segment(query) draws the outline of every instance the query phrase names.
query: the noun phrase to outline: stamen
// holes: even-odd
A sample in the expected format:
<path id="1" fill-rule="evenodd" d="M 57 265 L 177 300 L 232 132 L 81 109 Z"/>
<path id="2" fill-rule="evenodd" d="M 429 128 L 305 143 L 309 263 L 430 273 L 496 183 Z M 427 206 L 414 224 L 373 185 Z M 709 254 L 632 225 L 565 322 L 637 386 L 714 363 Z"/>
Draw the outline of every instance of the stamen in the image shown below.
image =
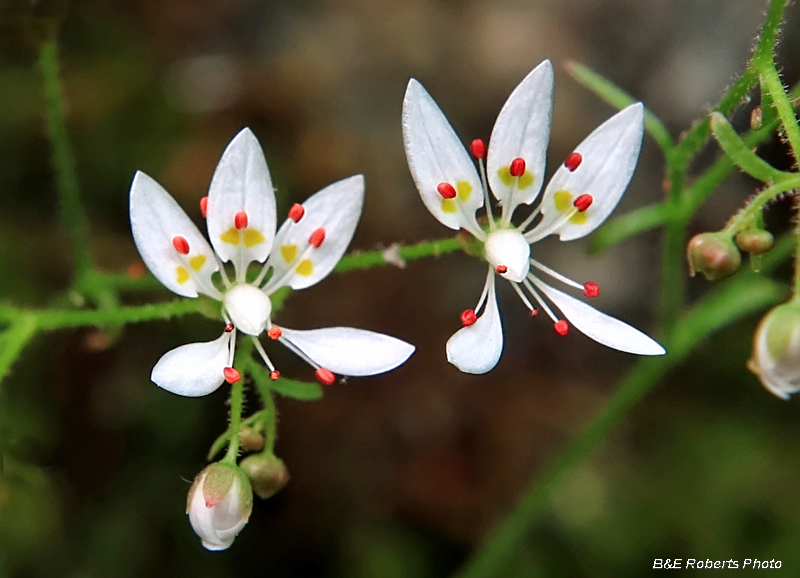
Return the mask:
<path id="1" fill-rule="evenodd" d="M 180 236 L 175 236 L 172 240 L 173 246 L 178 253 L 182 255 L 187 255 L 190 250 L 188 242 L 184 237 Z"/>
<path id="2" fill-rule="evenodd" d="M 483 158 L 478 158 L 479 169 L 484 199 L 484 205 L 486 210 L 486 214 L 489 224 L 490 231 L 495 231 L 496 226 L 492 212 L 491 204 L 488 186 L 485 163 Z"/>
<path id="3" fill-rule="evenodd" d="M 548 275 L 569 286 L 581 290 L 585 290 L 585 285 L 582 285 L 563 275 L 541 263 L 533 259 L 530 259 L 530 264 L 539 269 Z"/>
<path id="4" fill-rule="evenodd" d="M 228 323 L 225 327 L 224 331 L 227 333 L 229 333 L 233 331 L 234 330 L 234 326 L 232 323 Z"/>
<path id="5" fill-rule="evenodd" d="M 277 380 L 280 376 L 280 372 L 278 371 L 271 371 L 269 375 L 270 379 L 273 381 Z"/>
<path id="6" fill-rule="evenodd" d="M 515 158 L 511 163 L 509 170 L 511 175 L 515 177 L 520 177 L 525 173 L 526 163 L 524 159 L 520 158 Z"/>
<path id="7" fill-rule="evenodd" d="M 327 386 L 332 385 L 335 381 L 335 376 L 330 370 L 321 367 L 315 371 L 315 376 L 320 383 Z"/>
<path id="8" fill-rule="evenodd" d="M 557 334 L 561 336 L 566 336 L 569 332 L 569 327 L 568 323 L 564 320 L 560 320 L 554 323 L 554 328 Z"/>
<path id="9" fill-rule="evenodd" d="M 531 308 L 530 315 L 532 317 L 536 317 L 538 314 L 540 309 L 534 308 L 532 310 Z"/>
<path id="10" fill-rule="evenodd" d="M 199 203 L 202 216 L 205 218 L 207 217 L 208 197 L 209 196 L 204 196 L 206 197 L 201 198 Z"/>
<path id="11" fill-rule="evenodd" d="M 248 225 L 248 217 L 245 211 L 237 212 L 234 218 L 234 223 L 237 230 L 245 229 Z"/>
<path id="12" fill-rule="evenodd" d="M 279 339 L 282 335 L 282 332 L 280 328 L 276 326 L 272 326 L 267 332 L 268 337 L 271 339 L 275 340 Z"/>
<path id="13" fill-rule="evenodd" d="M 528 290 L 540 306 L 545 312 L 555 323 L 558 319 L 550 308 L 538 292 L 534 287 L 530 281 L 530 279 L 535 280 L 535 277 L 529 274 L 528 278 L 523 280 L 523 284 Z"/>
<path id="14" fill-rule="evenodd" d="M 567 157 L 564 163 L 565 167 L 571 172 L 576 170 L 580 165 L 582 161 L 582 154 L 575 152 L 571 152 Z"/>
<path id="15" fill-rule="evenodd" d="M 324 228 L 319 227 L 312 234 L 309 239 L 309 244 L 316 248 L 319 248 L 325 239 L 326 234 Z"/>
<path id="16" fill-rule="evenodd" d="M 589 298 L 594 298 L 598 296 L 600 291 L 599 285 L 593 282 L 588 282 L 584 284 L 584 295 Z"/>
<path id="17" fill-rule="evenodd" d="M 524 294 L 517 283 L 512 283 L 512 286 L 518 295 L 529 310 L 532 317 L 536 315 L 538 311 L 530 302 Z"/>
<path id="18" fill-rule="evenodd" d="M 588 194 L 582 194 L 576 198 L 573 204 L 577 208 L 579 212 L 584 212 L 590 207 L 593 202 L 593 197 Z"/>
<path id="19" fill-rule="evenodd" d="M 303 206 L 299 204 L 295 203 L 290 209 L 288 213 L 288 218 L 296 223 L 300 221 L 304 214 L 305 210 Z"/>
<path id="20" fill-rule="evenodd" d="M 255 337 L 252 338 L 255 347 L 258 352 L 271 372 L 275 372 L 276 370 L 274 366 L 265 351 L 260 341 Z"/>
<path id="21" fill-rule="evenodd" d="M 238 371 L 232 367 L 226 367 L 223 371 L 224 377 L 227 382 L 232 385 L 236 383 L 241 379 L 241 375 L 239 371 Z"/>
<path id="22" fill-rule="evenodd" d="M 291 351 L 297 355 L 307 363 L 316 369 L 321 367 L 309 357 L 300 349 L 296 346 L 290 341 L 284 337 L 281 337 L 279 341 L 286 347 Z"/>
<path id="23" fill-rule="evenodd" d="M 457 193 L 455 189 L 451 184 L 443 182 L 437 186 L 437 190 L 442 197 L 446 199 L 451 199 L 456 197 Z"/>
<path id="24" fill-rule="evenodd" d="M 475 159 L 481 159 L 485 158 L 486 154 L 486 147 L 484 142 L 480 139 L 474 139 L 471 144 L 471 151 Z"/>
<path id="25" fill-rule="evenodd" d="M 461 317 L 462 326 L 467 327 L 472 325 L 476 323 L 477 319 L 477 316 L 474 309 L 467 309 L 462 312 Z"/>
<path id="26" fill-rule="evenodd" d="M 495 272 L 502 275 L 508 271 L 508 267 L 504 265 L 499 265 L 495 267 Z"/>

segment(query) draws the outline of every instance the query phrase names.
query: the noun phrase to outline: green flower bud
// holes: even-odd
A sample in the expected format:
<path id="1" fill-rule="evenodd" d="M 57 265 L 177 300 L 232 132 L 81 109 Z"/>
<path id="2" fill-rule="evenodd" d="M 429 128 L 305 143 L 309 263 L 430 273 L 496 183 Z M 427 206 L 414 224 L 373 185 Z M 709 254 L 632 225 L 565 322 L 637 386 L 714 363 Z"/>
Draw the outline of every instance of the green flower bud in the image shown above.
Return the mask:
<path id="1" fill-rule="evenodd" d="M 741 250 L 754 255 L 759 255 L 768 252 L 774 245 L 774 238 L 772 234 L 763 230 L 754 229 L 745 231 L 736 235 L 735 240 L 736 244 Z"/>
<path id="2" fill-rule="evenodd" d="M 289 481 L 290 477 L 288 470 L 283 461 L 273 454 L 261 454 L 249 456 L 243 460 L 240 465 L 249 478 L 254 492 L 262 499 L 266 499 L 272 496 L 285 487 Z"/>
<path id="3" fill-rule="evenodd" d="M 265 439 L 263 435 L 254 429 L 246 426 L 240 429 L 240 448 L 245 452 L 259 451 L 263 448 Z"/>
<path id="4" fill-rule="evenodd" d="M 793 303 L 785 303 L 774 308 L 761 320 L 754 337 L 753 356 L 748 362 L 747 366 L 770 392 L 783 399 L 788 399 L 790 395 L 800 390 L 800 306 Z"/>
<path id="5" fill-rule="evenodd" d="M 741 254 L 730 238 L 722 233 L 703 233 L 693 237 L 689 242 L 687 248 L 687 254 L 690 272 L 693 277 L 697 272 L 703 273 L 708 280 L 715 280 L 723 278 L 732 274 L 739 269 L 741 262 Z"/>

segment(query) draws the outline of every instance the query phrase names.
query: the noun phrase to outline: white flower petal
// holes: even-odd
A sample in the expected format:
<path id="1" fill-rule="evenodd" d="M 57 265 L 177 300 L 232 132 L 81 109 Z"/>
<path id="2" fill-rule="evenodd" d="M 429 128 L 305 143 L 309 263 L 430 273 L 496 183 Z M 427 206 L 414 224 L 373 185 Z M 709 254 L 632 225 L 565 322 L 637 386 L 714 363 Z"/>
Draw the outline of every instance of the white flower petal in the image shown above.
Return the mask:
<path id="1" fill-rule="evenodd" d="M 294 330 L 282 328 L 283 337 L 300 350 L 316 363 L 336 374 L 351 376 L 367 376 L 386 372 L 395 368 L 407 360 L 415 349 L 412 345 L 390 336 L 365 330 L 346 327 L 334 327 L 311 330 Z"/>
<path id="2" fill-rule="evenodd" d="M 194 224 L 170 195 L 155 180 L 139 170 L 134 177 L 130 193 L 130 217 L 134 241 L 146 266 L 163 285 L 179 295 L 187 297 L 197 297 L 198 293 L 203 293 L 217 299 L 221 297 L 211 281 L 211 274 L 218 270 L 218 265 L 210 246 Z M 183 238 L 188 245 L 188 255 L 179 253 L 174 243 L 177 238 Z"/>
<path id="3" fill-rule="evenodd" d="M 362 211 L 364 191 L 364 175 L 356 175 L 332 184 L 313 195 L 303 203 L 304 214 L 297 223 L 288 218 L 280 228 L 268 262 L 273 268 L 273 274 L 264 288 L 268 293 L 287 285 L 294 289 L 303 289 L 316 283 L 329 274 L 341 258 L 352 238 Z M 321 244 L 317 247 L 310 243 L 313 235 L 320 235 L 319 230 L 323 231 Z"/>
<path id="4" fill-rule="evenodd" d="M 570 323 L 578 330 L 599 343 L 620 351 L 641 355 L 662 355 L 666 353 L 663 347 L 642 332 L 627 324 L 603 313 L 577 299 L 534 278 L 535 284 L 561 311 Z"/>
<path id="5" fill-rule="evenodd" d="M 447 360 L 463 372 L 474 374 L 483 374 L 495 367 L 499 360 L 502 352 L 503 344 L 502 324 L 497 305 L 494 278 L 494 274 L 490 271 L 487 283 L 489 284 L 485 309 L 483 313 L 473 325 L 460 328 L 448 341 L 446 345 Z"/>
<path id="6" fill-rule="evenodd" d="M 210 240 L 216 251 L 223 261 L 232 261 L 237 271 L 237 278 L 242 282 L 248 264 L 253 261 L 264 262 L 271 250 L 276 228 L 276 207 L 275 196 L 269 172 L 264 155 L 256 137 L 249 129 L 245 127 L 227 146 L 216 168 L 210 185 L 207 210 L 207 222 Z M 246 215 L 246 226 L 237 229 L 236 216 L 239 212 Z"/>
<path id="7" fill-rule="evenodd" d="M 545 60 L 526 76 L 509 97 L 502 109 L 494 126 L 488 148 L 487 169 L 490 187 L 494 195 L 502 204 L 504 219 L 510 219 L 515 207 L 521 203 L 529 204 L 535 200 L 543 184 L 547 147 L 551 123 L 553 100 L 553 69 L 549 60 Z M 509 170 L 511 162 L 517 158 L 523 158 L 528 174 L 518 178 L 511 177 Z"/>
<path id="8" fill-rule="evenodd" d="M 224 381 L 223 371 L 228 365 L 230 357 L 229 352 L 231 333 L 225 332 L 221 337 L 211 342 L 195 343 L 180 346 L 166 353 L 157 363 L 152 371 L 151 380 L 160 387 L 175 394 L 190 397 L 197 397 L 206 395 L 211 393 L 220 387 Z"/>
<path id="9" fill-rule="evenodd" d="M 638 159 L 643 133 L 643 107 L 641 103 L 636 103 L 624 109 L 609 119 L 589 135 L 574 151 L 582 156 L 581 164 L 572 172 L 562 164 L 547 186 L 542 202 L 543 220 L 526 236 L 532 243 L 548 234 L 559 233 L 561 241 L 577 239 L 590 233 L 603 222 L 618 204 L 633 174 Z M 573 210 L 573 201 L 584 194 L 592 195 L 592 205 L 583 213 L 579 213 L 567 220 L 562 219 L 565 212 Z"/>
<path id="10" fill-rule="evenodd" d="M 235 485 L 219 503 L 210 507 L 206 503 L 203 490 L 204 478 L 193 492 L 187 510 L 191 524 L 195 532 L 201 539 L 203 546 L 210 551 L 217 551 L 224 550 L 230 547 L 237 536 L 248 522 L 249 514 L 243 517 L 238 480 L 234 482 Z"/>
<path id="11" fill-rule="evenodd" d="M 475 219 L 475 211 L 483 205 L 483 196 L 481 182 L 473 162 L 453 129 L 433 99 L 418 81 L 410 79 L 404 98 L 402 124 L 406 155 L 411 173 L 425 205 L 438 220 L 452 229 L 464 228 L 474 232 L 480 230 Z M 443 183 L 451 185 L 458 193 L 454 199 L 445 199 L 438 191 L 438 186 Z"/>

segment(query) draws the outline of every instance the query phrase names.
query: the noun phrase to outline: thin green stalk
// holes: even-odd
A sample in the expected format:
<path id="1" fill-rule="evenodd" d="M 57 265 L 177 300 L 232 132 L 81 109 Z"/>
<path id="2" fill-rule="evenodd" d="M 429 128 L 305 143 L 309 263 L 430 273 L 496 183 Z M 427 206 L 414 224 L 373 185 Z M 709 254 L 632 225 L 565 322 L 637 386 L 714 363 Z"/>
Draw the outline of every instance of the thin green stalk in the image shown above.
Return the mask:
<path id="1" fill-rule="evenodd" d="M 422 242 L 412 245 L 397 248 L 399 256 L 404 260 L 409 261 L 458 251 L 462 247 L 456 238 L 447 238 L 439 240 Z M 367 269 L 392 263 L 386 259 L 386 249 L 361 253 L 354 252 L 343 257 L 333 271 L 342 272 L 361 269 Z"/>
<path id="2" fill-rule="evenodd" d="M 80 201 L 78 181 L 75 168 L 75 163 L 66 128 L 63 99 L 59 76 L 58 48 L 55 31 L 51 32 L 41 46 L 39 54 L 39 64 L 42 77 L 45 100 L 45 110 L 48 132 L 51 144 L 56 181 L 63 221 L 67 231 L 75 262 L 76 277 L 79 280 L 92 269 L 89 246 L 88 223 Z"/>
<path id="3" fill-rule="evenodd" d="M 782 194 L 795 189 L 800 188 L 800 174 L 794 174 L 764 189 L 759 193 L 738 213 L 730 219 L 723 231 L 733 236 L 742 228 L 746 228 L 758 218 L 766 204 Z"/>
<path id="4" fill-rule="evenodd" d="M 800 153 L 800 127 L 798 124 L 793 107 L 788 98 L 783 84 L 777 71 L 772 63 L 761 68 L 761 74 L 765 85 L 769 91 L 770 97 L 773 101 L 784 128 L 785 133 L 790 145 L 796 162 Z"/>
<path id="5" fill-rule="evenodd" d="M 36 318 L 31 315 L 25 315 L 18 318 L 6 331 L 2 351 L 0 351 L 0 382 L 8 375 L 13 364 L 20 355 L 22 351 L 35 335 L 37 331 L 37 325 Z"/>
<path id="6" fill-rule="evenodd" d="M 247 339 L 239 343 L 237 349 L 234 362 L 234 367 L 239 368 L 242 377 L 235 383 L 231 385 L 230 406 L 230 421 L 229 430 L 231 434 L 226 454 L 221 461 L 235 466 L 237 464 L 240 442 L 240 434 L 242 418 L 242 413 L 244 401 L 244 387 L 247 361 L 251 358 L 253 345 L 251 340 Z"/>

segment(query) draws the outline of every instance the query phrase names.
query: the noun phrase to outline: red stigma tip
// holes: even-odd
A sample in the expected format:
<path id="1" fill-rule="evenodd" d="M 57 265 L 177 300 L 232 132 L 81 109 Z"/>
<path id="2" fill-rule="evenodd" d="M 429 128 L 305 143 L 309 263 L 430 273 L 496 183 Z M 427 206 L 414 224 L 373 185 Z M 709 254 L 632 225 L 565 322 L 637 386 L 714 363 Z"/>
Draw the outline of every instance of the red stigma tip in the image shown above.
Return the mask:
<path id="1" fill-rule="evenodd" d="M 582 155 L 576 152 L 572 152 L 566 157 L 564 164 L 567 169 L 572 172 L 576 170 L 580 165 L 582 161 Z"/>
<path id="2" fill-rule="evenodd" d="M 229 333 L 233 331 L 234 330 L 234 326 L 232 323 L 228 323 L 225 327 L 224 331 L 227 333 Z"/>
<path id="3" fill-rule="evenodd" d="M 325 239 L 326 234 L 324 228 L 320 227 L 313 231 L 309 239 L 309 244 L 316 248 L 319 248 Z"/>
<path id="4" fill-rule="evenodd" d="M 473 156 L 477 159 L 481 159 L 485 158 L 486 154 L 486 147 L 484 142 L 480 139 L 474 139 L 471 144 L 471 149 Z"/>
<path id="5" fill-rule="evenodd" d="M 267 332 L 268 337 L 271 339 L 275 340 L 279 339 L 282 335 L 282 332 L 280 328 L 276 326 L 272 326 Z"/>
<path id="6" fill-rule="evenodd" d="M 288 213 L 288 218 L 296 223 L 300 221 L 304 214 L 305 210 L 303 206 L 299 204 L 295 203 L 290 209 Z"/>
<path id="7" fill-rule="evenodd" d="M 225 380 L 230 384 L 234 384 L 238 382 L 241 378 L 240 372 L 235 369 L 231 367 L 226 367 L 223 371 L 224 376 Z"/>
<path id="8" fill-rule="evenodd" d="M 455 188 L 451 184 L 443 182 L 437 186 L 437 190 L 442 197 L 446 199 L 450 199 L 455 198 L 457 194 Z"/>
<path id="9" fill-rule="evenodd" d="M 325 368 L 320 368 L 315 371 L 315 376 L 318 381 L 323 385 L 329 386 L 333 384 L 335 380 L 335 375 L 329 370 Z"/>
<path id="10" fill-rule="evenodd" d="M 568 323 L 564 320 L 560 320 L 554 323 L 554 328 L 557 334 L 561 336 L 566 336 L 569 332 L 569 327 Z"/>
<path id="11" fill-rule="evenodd" d="M 499 265 L 495 267 L 495 272 L 502 275 L 508 271 L 508 267 L 504 265 Z"/>
<path id="12" fill-rule="evenodd" d="M 202 198 L 201 198 L 199 203 L 202 216 L 205 218 L 207 217 L 208 197 L 206 196 Z"/>
<path id="13" fill-rule="evenodd" d="M 473 309 L 467 309 L 462 312 L 461 317 L 462 326 L 467 327 L 473 325 L 477 320 L 477 315 Z"/>
<path id="14" fill-rule="evenodd" d="M 593 197 L 588 194 L 582 194 L 576 198 L 573 204 L 577 208 L 579 212 L 584 212 L 590 207 L 593 202 Z"/>
<path id="15" fill-rule="evenodd" d="M 538 315 L 539 311 L 538 307 L 530 310 L 530 317 L 535 317 Z"/>
<path id="16" fill-rule="evenodd" d="M 271 371 L 269 375 L 270 379 L 273 381 L 277 380 L 280 376 L 280 372 L 276 370 L 275 371 Z"/>
<path id="17" fill-rule="evenodd" d="M 187 255 L 190 250 L 188 242 L 184 237 L 180 236 L 175 236 L 172 240 L 173 246 L 178 253 L 182 255 Z"/>
<path id="18" fill-rule="evenodd" d="M 600 291 L 599 285 L 593 282 L 588 282 L 584 284 L 584 295 L 589 298 L 594 298 L 598 296 Z"/>
<path id="19" fill-rule="evenodd" d="M 234 221 L 235 227 L 240 230 L 245 229 L 248 225 L 248 217 L 246 212 L 240 211 L 235 214 Z"/>
<path id="20" fill-rule="evenodd" d="M 526 167 L 526 163 L 524 159 L 520 158 L 517 158 L 512 161 L 509 169 L 512 176 L 516 177 L 520 177 L 525 173 Z"/>

